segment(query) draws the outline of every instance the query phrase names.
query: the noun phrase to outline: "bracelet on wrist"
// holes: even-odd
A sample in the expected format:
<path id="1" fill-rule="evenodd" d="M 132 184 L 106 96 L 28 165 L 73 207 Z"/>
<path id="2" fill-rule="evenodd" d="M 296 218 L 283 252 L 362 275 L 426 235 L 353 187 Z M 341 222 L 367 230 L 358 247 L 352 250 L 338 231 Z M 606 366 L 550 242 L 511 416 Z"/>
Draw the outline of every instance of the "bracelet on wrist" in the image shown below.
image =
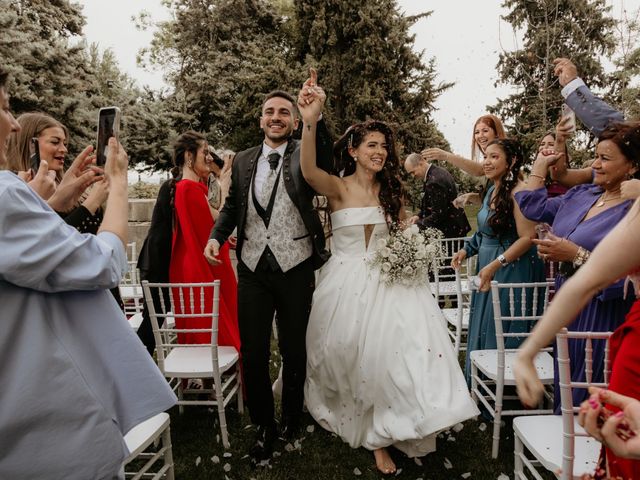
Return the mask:
<path id="1" fill-rule="evenodd" d="M 536 177 L 544 181 L 547 179 L 543 176 L 535 173 L 530 173 L 529 176 L 532 177 Z"/>
<path id="2" fill-rule="evenodd" d="M 589 257 L 591 252 L 586 249 L 582 247 L 578 247 L 578 250 L 572 262 L 574 266 L 574 267 L 578 268 L 586 263 Z"/>

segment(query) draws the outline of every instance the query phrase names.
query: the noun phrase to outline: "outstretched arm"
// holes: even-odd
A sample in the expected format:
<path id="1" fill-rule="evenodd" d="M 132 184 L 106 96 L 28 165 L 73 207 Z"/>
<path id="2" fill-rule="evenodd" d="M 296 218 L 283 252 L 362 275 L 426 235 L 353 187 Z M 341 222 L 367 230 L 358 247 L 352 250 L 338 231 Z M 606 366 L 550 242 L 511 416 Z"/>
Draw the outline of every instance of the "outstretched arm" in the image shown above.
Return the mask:
<path id="1" fill-rule="evenodd" d="M 300 153 L 302 174 L 309 185 L 318 193 L 325 196 L 331 201 L 340 198 L 341 181 L 338 177 L 331 175 L 316 165 L 316 135 L 319 116 L 323 108 L 326 96 L 322 88 L 317 86 L 317 74 L 314 69 L 310 69 L 310 78 L 305 84 L 300 92 L 298 99 L 298 105 L 303 121 L 303 127 Z"/>
<path id="2" fill-rule="evenodd" d="M 447 162 L 473 176 L 479 177 L 484 176 L 484 172 L 482 164 L 465 158 L 438 148 L 427 148 L 421 152 L 421 156 L 428 162 L 433 162 L 437 160 L 442 160 Z"/>
<path id="3" fill-rule="evenodd" d="M 562 88 L 562 94 L 565 99 L 565 103 L 572 109 L 583 124 L 598 138 L 603 130 L 610 124 L 614 122 L 620 122 L 624 120 L 623 114 L 601 99 L 595 96 L 578 76 L 577 68 L 575 64 L 566 58 L 558 58 L 554 60 L 554 72 L 558 77 Z"/>

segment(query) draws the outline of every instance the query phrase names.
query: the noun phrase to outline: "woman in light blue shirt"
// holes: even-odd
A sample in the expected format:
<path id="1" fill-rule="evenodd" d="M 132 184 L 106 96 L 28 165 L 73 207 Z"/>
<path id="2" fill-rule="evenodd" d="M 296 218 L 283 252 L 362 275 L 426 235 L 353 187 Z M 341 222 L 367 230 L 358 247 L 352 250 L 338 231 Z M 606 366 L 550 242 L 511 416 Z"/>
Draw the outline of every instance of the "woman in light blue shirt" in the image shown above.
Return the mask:
<path id="1" fill-rule="evenodd" d="M 82 234 L 65 223 L 53 210 L 75 203 L 78 195 L 92 180 L 94 173 L 83 169 L 90 159 L 90 146 L 79 156 L 54 194 L 46 202 L 16 175 L 6 170 L 0 173 L 0 303 L 2 310 L 0 323 L 0 478 L 40 479 L 45 478 L 84 479 L 118 479 L 122 464 L 128 453 L 123 437 L 135 425 L 171 407 L 176 400 L 167 383 L 145 350 L 107 289 L 117 286 L 126 268 L 125 244 L 127 228 L 127 155 L 114 139 L 110 139 L 110 152 L 104 172 L 111 188 L 103 222 L 97 235 Z M 0 67 L 0 171 L 6 165 L 5 143 L 8 135 L 20 129 L 9 110 L 5 73 Z M 48 183 L 44 161 L 32 186 L 37 189 Z"/>

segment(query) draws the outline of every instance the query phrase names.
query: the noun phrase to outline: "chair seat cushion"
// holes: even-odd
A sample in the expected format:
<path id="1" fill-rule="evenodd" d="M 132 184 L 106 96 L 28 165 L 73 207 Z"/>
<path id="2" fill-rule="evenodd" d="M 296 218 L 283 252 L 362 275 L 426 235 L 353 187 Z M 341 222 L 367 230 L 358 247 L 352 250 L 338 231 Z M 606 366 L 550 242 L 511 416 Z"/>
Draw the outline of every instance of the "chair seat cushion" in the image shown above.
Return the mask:
<path id="1" fill-rule="evenodd" d="M 170 421 L 169 416 L 166 412 L 162 412 L 137 425 L 133 428 L 125 435 L 124 440 L 130 454 L 125 463 L 127 463 L 137 456 L 141 452 L 168 426 Z"/>
<path id="2" fill-rule="evenodd" d="M 143 316 L 141 312 L 137 313 L 136 313 L 128 318 L 129 325 L 135 330 L 133 331 L 137 332 L 143 320 Z"/>
<path id="3" fill-rule="evenodd" d="M 514 432 L 522 441 L 526 447 L 541 463 L 546 469 L 554 473 L 559 471 L 562 467 L 562 460 L 563 450 L 562 443 L 563 439 L 562 416 L 556 415 L 543 415 L 539 416 L 530 416 L 516 417 L 513 421 Z M 573 476 L 578 477 L 584 474 L 592 474 L 595 470 L 599 456 L 601 445 L 598 441 L 590 437 L 575 436 L 575 451 Z M 574 432 L 584 434 L 584 430 L 574 418 Z"/>
<path id="4" fill-rule="evenodd" d="M 441 310 L 443 314 L 448 323 L 455 327 L 457 324 L 458 308 L 445 308 Z M 462 317 L 462 330 L 468 330 L 469 320 L 469 316 L 470 308 L 463 308 Z"/>
<path id="5" fill-rule="evenodd" d="M 175 347 L 164 360 L 164 368 L 165 376 L 181 378 L 204 378 L 213 376 L 213 364 L 212 360 L 211 347 L 207 345 L 202 346 L 188 347 Z M 239 358 L 237 350 L 231 346 L 218 346 L 218 355 L 219 369 L 221 373 L 225 371 L 235 364 Z"/>
<path id="6" fill-rule="evenodd" d="M 479 370 L 488 377 L 495 380 L 497 378 L 498 364 L 498 350 L 477 350 L 470 353 L 471 362 L 476 365 Z M 554 376 L 553 359 L 549 353 L 545 352 L 539 352 L 536 357 L 534 363 L 540 381 L 544 384 L 549 384 L 553 383 Z M 512 367 L 517 355 L 516 351 L 505 351 L 505 360 L 504 381 L 505 385 L 515 385 L 515 380 Z"/>

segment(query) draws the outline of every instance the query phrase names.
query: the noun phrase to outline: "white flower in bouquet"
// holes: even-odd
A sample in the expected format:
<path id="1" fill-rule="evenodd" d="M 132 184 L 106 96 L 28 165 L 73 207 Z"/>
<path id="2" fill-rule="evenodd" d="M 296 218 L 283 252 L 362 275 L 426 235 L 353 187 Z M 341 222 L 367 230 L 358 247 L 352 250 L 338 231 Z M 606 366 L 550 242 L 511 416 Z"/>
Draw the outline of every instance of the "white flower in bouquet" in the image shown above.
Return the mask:
<path id="1" fill-rule="evenodd" d="M 397 283 L 410 286 L 426 284 L 428 276 L 429 269 L 437 266 L 439 257 L 443 256 L 443 249 L 436 240 L 444 237 L 439 230 L 428 228 L 421 231 L 416 224 L 404 229 L 392 229 L 392 234 L 386 239 L 381 239 L 376 243 L 377 249 L 374 255 L 369 261 L 370 265 L 377 266 L 381 271 L 383 280 L 387 284 Z"/>

